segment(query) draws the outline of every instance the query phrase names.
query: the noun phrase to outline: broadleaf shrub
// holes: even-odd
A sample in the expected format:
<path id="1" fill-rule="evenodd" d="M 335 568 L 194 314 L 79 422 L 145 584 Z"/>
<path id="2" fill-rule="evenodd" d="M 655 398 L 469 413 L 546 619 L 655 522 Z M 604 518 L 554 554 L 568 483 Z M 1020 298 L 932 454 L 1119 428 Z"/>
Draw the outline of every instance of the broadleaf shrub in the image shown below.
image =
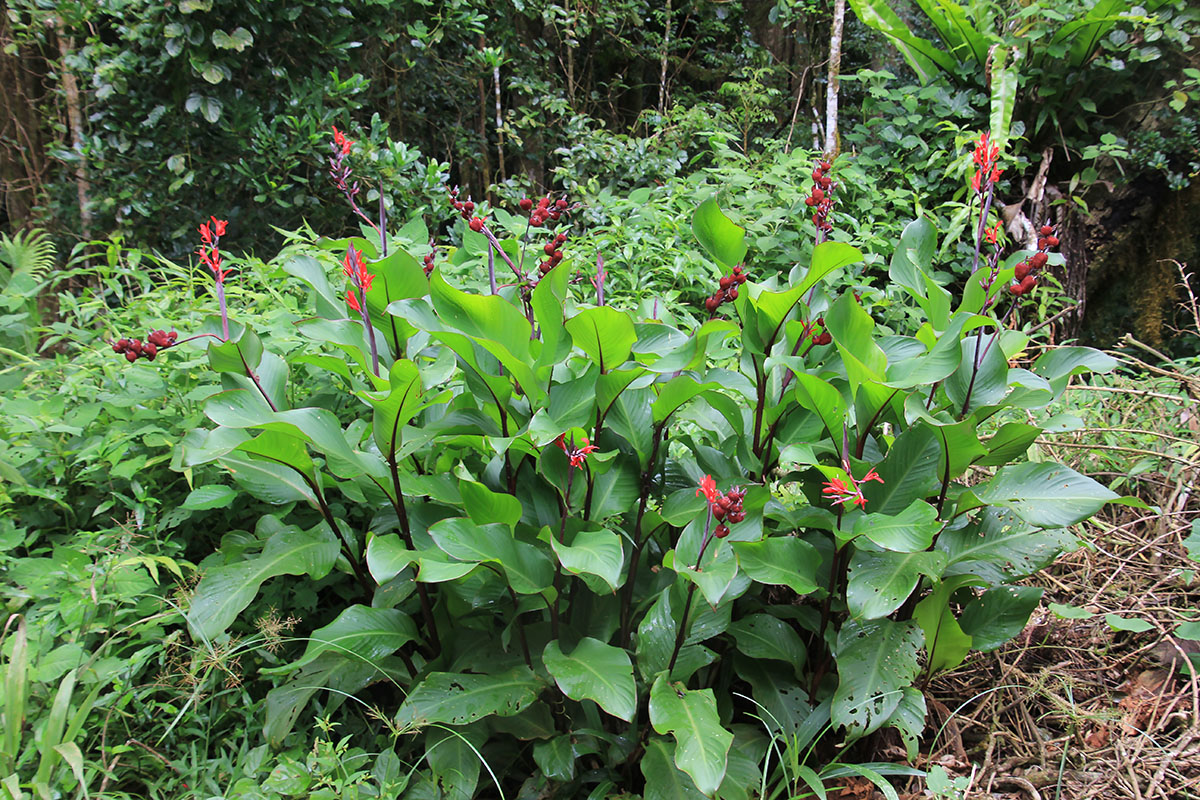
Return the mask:
<path id="1" fill-rule="evenodd" d="M 1014 328 L 1056 241 L 1047 227 L 1037 250 L 1002 261 L 989 220 L 995 154 L 984 139 L 977 149 L 975 271 L 957 302 L 930 274 L 937 231 L 922 219 L 906 226 L 879 294 L 903 310 L 878 321 L 839 276 L 865 257 L 852 243 L 827 238 L 839 164 L 817 163 L 807 206 L 819 235 L 809 258 L 786 271 L 755 277 L 744 229 L 702 197 L 692 226 L 722 276 L 697 324 L 670 324 L 703 311 L 633 313 L 604 304 L 605 267 L 575 263 L 566 231 L 578 209 L 565 198 L 522 199 L 520 215 L 480 208 L 452 193 L 462 247 L 433 250 L 379 227 L 367 236 L 294 245 L 281 256 L 283 271 L 307 285 L 314 315 L 296 321 L 306 343 L 277 352 L 236 308 L 165 349 L 203 340 L 224 388 L 202 405 L 209 423 L 190 432 L 174 455 L 177 470 L 216 463 L 247 494 L 276 507 L 207 562 L 186 617 L 193 636 L 211 642 L 230 635 L 264 583 L 283 576 L 320 592 L 323 614 L 267 699 L 266 736 L 281 744 L 310 699 L 371 692 L 384 725 L 403 733 L 410 761 L 425 757 L 431 769 L 412 778 L 472 795 L 481 784 L 479 760 L 513 764 L 497 781 L 565 784 L 567 793 L 598 785 L 676 787 L 681 794 L 735 796 L 763 783 L 783 788 L 801 775 L 761 764 L 770 736 L 820 755 L 891 726 L 915 757 L 926 714 L 921 687 L 933 671 L 955 667 L 973 649 L 990 651 L 1019 632 L 1041 595 L 1014 582 L 1039 570 L 1076 541 L 1067 530 L 1118 496 L 1065 466 L 1023 460 L 1041 429 L 1038 413 L 1062 397 L 1072 375 L 1112 369 L 1112 359 L 1085 347 L 1051 350 L 1017 367 L 1030 337 Z M 331 391 L 306 394 L 293 386 L 297 374 L 325 374 Z M 470 291 L 446 277 L 471 273 Z"/>

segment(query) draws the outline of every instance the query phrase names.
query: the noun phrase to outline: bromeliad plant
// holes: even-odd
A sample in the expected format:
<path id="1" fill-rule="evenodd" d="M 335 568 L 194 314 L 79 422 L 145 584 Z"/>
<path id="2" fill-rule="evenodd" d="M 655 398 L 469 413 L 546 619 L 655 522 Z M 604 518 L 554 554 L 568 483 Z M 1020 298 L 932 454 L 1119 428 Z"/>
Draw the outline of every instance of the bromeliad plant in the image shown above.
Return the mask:
<path id="1" fill-rule="evenodd" d="M 924 680 L 977 651 L 993 650 L 1022 629 L 1042 591 L 1018 584 L 1076 542 L 1069 530 L 1117 495 L 1061 465 L 1024 459 L 1049 423 L 1040 412 L 1062 395 L 1073 374 L 1114 367 L 1112 359 L 1086 347 L 1059 348 L 1014 367 L 1030 338 L 997 319 L 1019 320 L 1013 262 L 988 254 L 958 300 L 929 276 L 936 232 L 922 219 L 908 224 L 888 270 L 888 292 L 921 320 L 913 330 L 884 330 L 836 279 L 863 254 L 822 230 L 811 259 L 782 279 L 753 280 L 743 233 L 710 198 L 699 206 L 692 227 L 723 277 L 712 318 L 691 330 L 603 305 L 603 265 L 586 291 L 573 289 L 576 268 L 568 254 L 535 271 L 524 266 L 532 229 L 553 223 L 543 203 L 536 227 L 515 215 L 461 209 L 464 247 L 446 250 L 448 262 L 492 270 L 489 293 L 465 292 L 443 277 L 442 262 L 358 237 L 286 256 L 282 267 L 309 287 L 315 315 L 296 323 L 312 344 L 302 352 L 274 355 L 247 320 L 208 340 L 209 361 L 226 384 L 204 407 L 211 426 L 191 431 L 175 454 L 179 470 L 216 462 L 249 494 L 278 507 L 207 563 L 186 618 L 197 641 L 229 636 L 265 581 L 280 575 L 305 576 L 335 608 L 291 661 L 274 671 L 283 681 L 267 698 L 266 735 L 279 744 L 317 692 L 328 708 L 368 686 L 398 687 L 383 719 L 406 733 L 409 760 L 429 763 L 414 779 L 473 795 L 483 760 L 514 765 L 495 779 L 505 786 L 558 784 L 560 796 L 584 795 L 598 786 L 659 796 L 782 797 L 846 772 L 834 747 L 894 727 L 915 757 L 925 720 Z M 287 390 L 291 370 L 321 370 L 344 389 L 344 403 L 307 403 Z M 496 285 L 496 260 L 511 268 L 516 284 Z M 980 220 L 977 248 L 988 249 L 986 219 Z M 341 256 L 349 284 L 332 283 Z M 879 766 L 852 768 L 881 782 Z"/>

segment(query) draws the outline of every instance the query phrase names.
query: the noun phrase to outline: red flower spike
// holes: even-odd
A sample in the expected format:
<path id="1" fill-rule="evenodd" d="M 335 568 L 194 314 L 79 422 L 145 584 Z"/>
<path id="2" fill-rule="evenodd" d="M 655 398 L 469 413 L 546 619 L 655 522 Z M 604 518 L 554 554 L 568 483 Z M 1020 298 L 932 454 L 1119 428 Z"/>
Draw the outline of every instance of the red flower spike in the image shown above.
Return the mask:
<path id="1" fill-rule="evenodd" d="M 872 467 L 861 480 L 857 481 L 847 472 L 848 483 L 839 478 L 833 478 L 825 483 L 822 493 L 828 496 L 832 502 L 844 504 L 849 502 L 861 508 L 865 506 L 867 501 L 862 492 L 862 484 L 870 481 L 885 482 Z"/>
<path id="2" fill-rule="evenodd" d="M 352 310 L 359 312 L 361 312 L 361 307 L 353 289 L 347 291 L 346 301 Z"/>
<path id="3" fill-rule="evenodd" d="M 569 444 L 565 441 L 564 436 L 560 435 L 554 443 L 567 455 L 571 468 L 580 468 L 585 464 L 587 456 L 598 449 L 596 446 L 590 444 L 585 436 L 582 439 L 583 445 L 580 447 L 575 447 L 573 441 Z"/>
<path id="4" fill-rule="evenodd" d="M 704 495 L 710 504 L 714 504 L 721 496 L 717 489 L 715 480 L 711 476 L 706 474 L 700 481 L 696 493 L 697 496 Z"/>
<path id="5" fill-rule="evenodd" d="M 212 222 L 214 236 L 219 237 L 225 234 L 228 222 L 225 220 L 219 220 L 212 216 L 210 218 Z"/>

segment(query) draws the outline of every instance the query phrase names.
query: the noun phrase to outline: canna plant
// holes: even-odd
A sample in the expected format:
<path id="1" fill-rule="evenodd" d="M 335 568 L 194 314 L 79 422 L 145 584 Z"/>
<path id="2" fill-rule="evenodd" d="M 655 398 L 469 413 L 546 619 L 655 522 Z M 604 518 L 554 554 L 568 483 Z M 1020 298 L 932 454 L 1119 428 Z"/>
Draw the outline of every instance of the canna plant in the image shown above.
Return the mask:
<path id="1" fill-rule="evenodd" d="M 463 246 L 425 250 L 371 219 L 370 235 L 285 253 L 282 267 L 306 286 L 313 315 L 296 323 L 310 346 L 274 354 L 248 320 L 214 318 L 205 329 L 210 364 L 225 383 L 203 406 L 210 425 L 190 431 L 174 455 L 177 470 L 218 463 L 240 489 L 274 508 L 207 562 L 186 616 L 190 632 L 201 643 L 230 636 L 266 581 L 285 575 L 309 582 L 337 607 L 275 673 L 279 681 L 266 700 L 265 736 L 279 745 L 314 697 L 329 710 L 369 686 L 406 759 L 429 766 L 412 774 L 414 797 L 439 787 L 466 798 L 482 790 L 481 763 L 512 763 L 488 779 L 577 795 L 640 792 L 646 797 L 786 797 L 855 771 L 883 784 L 882 765 L 839 765 L 845 745 L 892 727 L 915 758 L 925 721 L 924 681 L 977 651 L 993 650 L 1022 630 L 1042 591 L 1019 583 L 1077 542 L 1069 529 L 1118 496 L 1063 465 L 1025 459 L 1032 442 L 1055 424 L 1043 412 L 1079 373 L 1112 369 L 1111 358 L 1082 346 L 1053 349 L 1019 367 L 1031 253 L 1002 257 L 988 220 L 995 155 L 978 181 L 977 268 L 958 299 L 930 277 L 937 234 L 925 219 L 909 223 L 890 263 L 885 289 L 893 302 L 910 306 L 911 330 L 883 328 L 838 279 L 863 256 L 853 245 L 831 239 L 834 165 L 819 162 L 813 176 L 820 195 L 811 259 L 786 275 L 754 276 L 743 231 L 709 198 L 696 209 L 692 228 L 721 278 L 701 324 L 658 306 L 646 317 L 604 304 L 604 268 L 583 276 L 565 244 L 572 207 L 563 199 L 525 200 L 517 213 L 483 212 L 452 194 Z M 326 374 L 344 400 L 298 398 L 288 387 L 298 369 Z M 444 275 L 447 265 L 487 277 L 486 290 L 466 291 Z M 351 145 L 335 143 L 337 169 Z M 791 760 L 770 759 L 781 741 Z"/>

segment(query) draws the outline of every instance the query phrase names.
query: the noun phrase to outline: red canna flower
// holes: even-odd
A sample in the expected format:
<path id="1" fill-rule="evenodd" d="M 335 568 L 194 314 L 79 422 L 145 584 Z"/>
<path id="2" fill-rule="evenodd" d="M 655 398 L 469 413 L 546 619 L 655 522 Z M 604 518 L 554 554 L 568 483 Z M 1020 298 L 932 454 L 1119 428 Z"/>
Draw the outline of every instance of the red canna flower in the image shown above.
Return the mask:
<path id="1" fill-rule="evenodd" d="M 361 307 L 353 289 L 347 291 L 346 301 L 352 310 L 361 312 Z"/>
<path id="2" fill-rule="evenodd" d="M 347 138 L 347 137 L 333 125 L 334 141 L 335 149 L 340 149 L 341 154 L 344 156 L 348 154 L 354 141 Z"/>
<path id="3" fill-rule="evenodd" d="M 829 496 L 834 503 L 844 503 L 851 502 L 860 507 L 865 507 L 867 501 L 862 492 L 862 484 L 871 481 L 883 483 L 883 479 L 876 472 L 872 467 L 861 480 L 857 481 L 847 472 L 849 483 L 844 482 L 839 478 L 833 478 L 825 483 L 821 493 Z"/>
<path id="4" fill-rule="evenodd" d="M 573 438 L 569 445 L 562 434 L 554 441 L 558 447 L 564 451 L 568 458 L 572 468 L 578 468 L 583 466 L 588 455 L 598 449 L 596 446 L 590 444 L 587 437 L 582 437 L 583 447 L 575 447 Z"/>
<path id="5" fill-rule="evenodd" d="M 990 144 L 989 133 L 985 132 L 979 138 L 972 158 L 978 169 L 972 179 L 972 189 L 978 193 L 984 193 L 989 185 L 998 181 L 1002 171 L 997 165 L 999 150 L 998 146 Z"/>
<path id="6" fill-rule="evenodd" d="M 358 288 L 363 294 L 364 300 L 366 292 L 370 290 L 375 276 L 367 270 L 362 252 L 350 245 L 343 260 L 343 272 L 351 280 L 352 288 L 347 295 L 347 301 L 353 310 L 360 310 L 360 306 L 353 290 Z"/>
<path id="7" fill-rule="evenodd" d="M 706 474 L 700 481 L 696 494 L 699 496 L 703 494 L 711 505 L 717 502 L 721 495 L 717 489 L 715 480 L 709 475 Z"/>

